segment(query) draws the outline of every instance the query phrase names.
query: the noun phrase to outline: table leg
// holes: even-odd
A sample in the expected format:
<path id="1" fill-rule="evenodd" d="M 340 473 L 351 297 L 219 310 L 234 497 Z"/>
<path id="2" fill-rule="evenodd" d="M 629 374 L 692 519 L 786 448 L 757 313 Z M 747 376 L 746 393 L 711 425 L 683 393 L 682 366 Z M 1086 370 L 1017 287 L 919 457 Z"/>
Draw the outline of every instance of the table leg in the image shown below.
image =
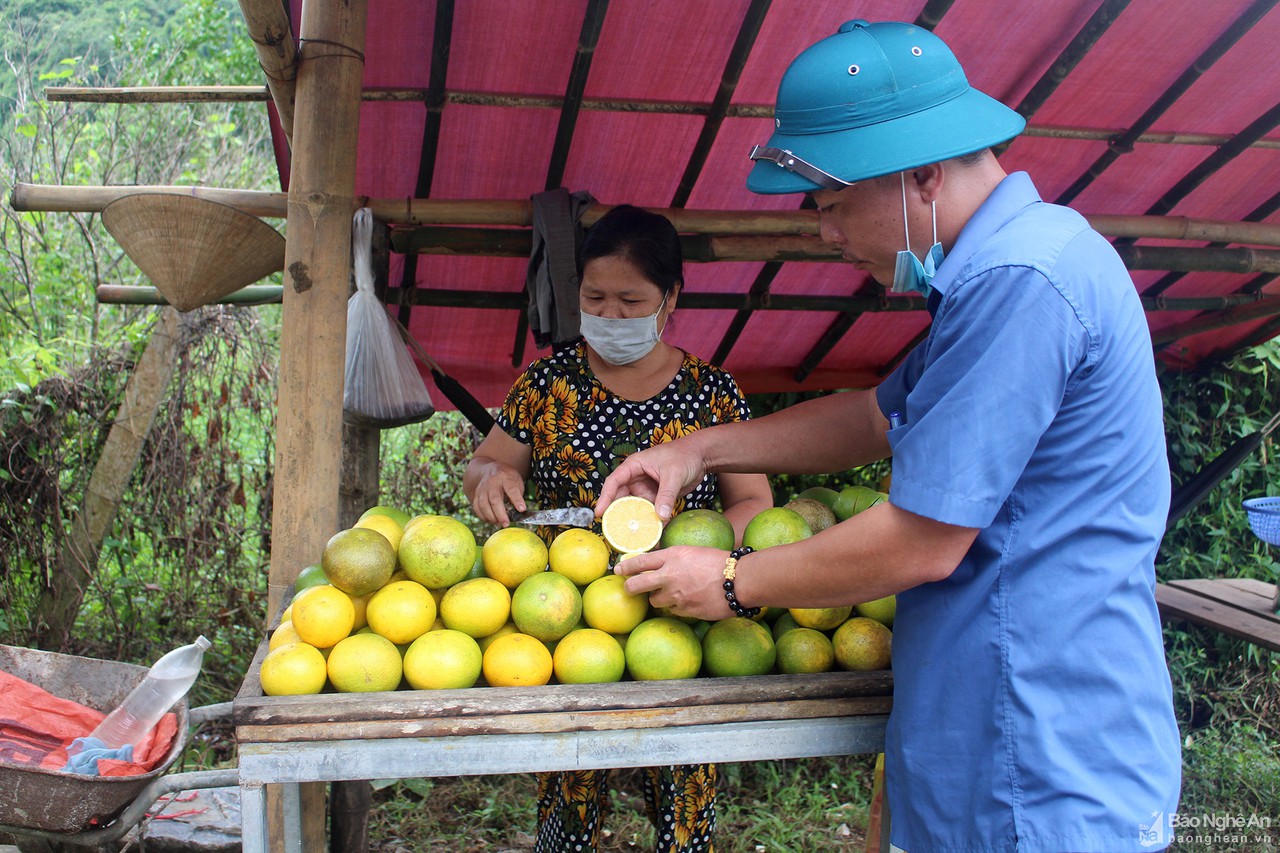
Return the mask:
<path id="1" fill-rule="evenodd" d="M 240 786 L 240 804 L 242 820 L 242 853 L 268 853 L 267 799 L 265 785 L 259 782 L 242 782 Z"/>

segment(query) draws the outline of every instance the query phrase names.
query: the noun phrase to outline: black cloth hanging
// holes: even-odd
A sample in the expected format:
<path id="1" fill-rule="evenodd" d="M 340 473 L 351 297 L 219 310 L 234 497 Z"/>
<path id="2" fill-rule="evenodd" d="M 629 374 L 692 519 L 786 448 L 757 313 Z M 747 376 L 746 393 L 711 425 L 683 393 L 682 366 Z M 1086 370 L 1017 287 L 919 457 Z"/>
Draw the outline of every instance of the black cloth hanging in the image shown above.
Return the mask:
<path id="1" fill-rule="evenodd" d="M 579 336 L 579 324 L 577 254 L 583 232 L 580 223 L 582 216 L 594 200 L 588 192 L 571 193 L 564 187 L 532 195 L 532 247 L 526 279 L 529 327 L 537 347 L 544 348 L 571 340 Z"/>

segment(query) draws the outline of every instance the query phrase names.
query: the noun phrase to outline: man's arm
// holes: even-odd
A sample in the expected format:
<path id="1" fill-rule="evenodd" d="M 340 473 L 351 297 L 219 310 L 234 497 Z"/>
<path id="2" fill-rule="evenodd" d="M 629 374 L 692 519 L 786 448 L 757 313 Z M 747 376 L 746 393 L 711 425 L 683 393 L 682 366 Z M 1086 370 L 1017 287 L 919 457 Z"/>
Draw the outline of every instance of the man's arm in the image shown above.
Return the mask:
<path id="1" fill-rule="evenodd" d="M 940 523 L 885 503 L 877 505 L 808 539 L 755 552 L 738 561 L 735 583 L 736 598 L 745 606 L 826 607 L 850 605 L 880 598 L 929 582 L 945 579 L 956 569 L 976 537 L 979 530 Z M 649 593 L 654 606 L 673 608 L 677 614 L 712 620 L 730 617 L 722 586 L 726 552 L 708 548 L 676 547 L 632 557 L 618 564 L 614 571 L 628 577 L 627 590 L 633 594 Z"/>
<path id="2" fill-rule="evenodd" d="M 663 519 L 669 519 L 677 496 L 685 493 L 708 472 L 826 473 L 844 470 L 888 456 L 889 448 L 885 433 L 889 425 L 877 406 L 873 389 L 834 394 L 807 401 L 761 418 L 708 428 L 630 456 L 606 479 L 596 511 L 600 515 L 615 497 L 635 493 L 653 501 Z"/>

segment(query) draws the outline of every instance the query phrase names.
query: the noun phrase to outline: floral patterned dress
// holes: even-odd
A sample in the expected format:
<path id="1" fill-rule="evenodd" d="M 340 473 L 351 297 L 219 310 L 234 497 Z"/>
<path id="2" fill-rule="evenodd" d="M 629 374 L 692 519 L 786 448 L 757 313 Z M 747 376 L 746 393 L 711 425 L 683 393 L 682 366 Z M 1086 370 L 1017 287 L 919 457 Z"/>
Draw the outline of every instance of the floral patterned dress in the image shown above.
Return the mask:
<path id="1" fill-rule="evenodd" d="M 748 419 L 748 404 L 730 374 L 688 353 L 673 380 L 650 400 L 630 400 L 618 397 L 600 383 L 588 365 L 584 343 L 579 341 L 533 363 L 513 385 L 497 419 L 499 427 L 532 450 L 531 475 L 539 507 L 594 506 L 607 475 L 629 454 L 716 424 Z M 662 853 L 710 853 L 714 848 L 716 769 L 712 764 L 646 768 L 643 779 L 646 804 L 656 830 L 656 850 Z M 537 853 L 596 850 L 607 800 L 607 770 L 539 773 Z M 711 507 L 719 495 L 716 475 L 709 474 L 676 504 L 675 511 Z M 543 535 L 551 539 L 559 530 L 542 527 Z"/>

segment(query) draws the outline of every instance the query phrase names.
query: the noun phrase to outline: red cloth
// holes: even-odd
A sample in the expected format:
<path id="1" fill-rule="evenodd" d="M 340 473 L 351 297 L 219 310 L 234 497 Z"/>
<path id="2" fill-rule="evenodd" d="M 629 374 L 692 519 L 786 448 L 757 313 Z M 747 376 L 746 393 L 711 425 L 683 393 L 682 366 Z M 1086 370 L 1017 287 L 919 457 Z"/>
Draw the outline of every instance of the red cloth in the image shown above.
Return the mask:
<path id="1" fill-rule="evenodd" d="M 66 748 L 75 738 L 89 735 L 105 717 L 103 713 L 73 701 L 56 697 L 38 686 L 9 673 L 0 671 L 0 763 L 60 771 L 67 761 Z M 135 748 L 133 762 L 105 759 L 99 761 L 99 776 L 138 775 L 152 770 L 164 760 L 177 733 L 177 716 L 169 712 Z"/>

